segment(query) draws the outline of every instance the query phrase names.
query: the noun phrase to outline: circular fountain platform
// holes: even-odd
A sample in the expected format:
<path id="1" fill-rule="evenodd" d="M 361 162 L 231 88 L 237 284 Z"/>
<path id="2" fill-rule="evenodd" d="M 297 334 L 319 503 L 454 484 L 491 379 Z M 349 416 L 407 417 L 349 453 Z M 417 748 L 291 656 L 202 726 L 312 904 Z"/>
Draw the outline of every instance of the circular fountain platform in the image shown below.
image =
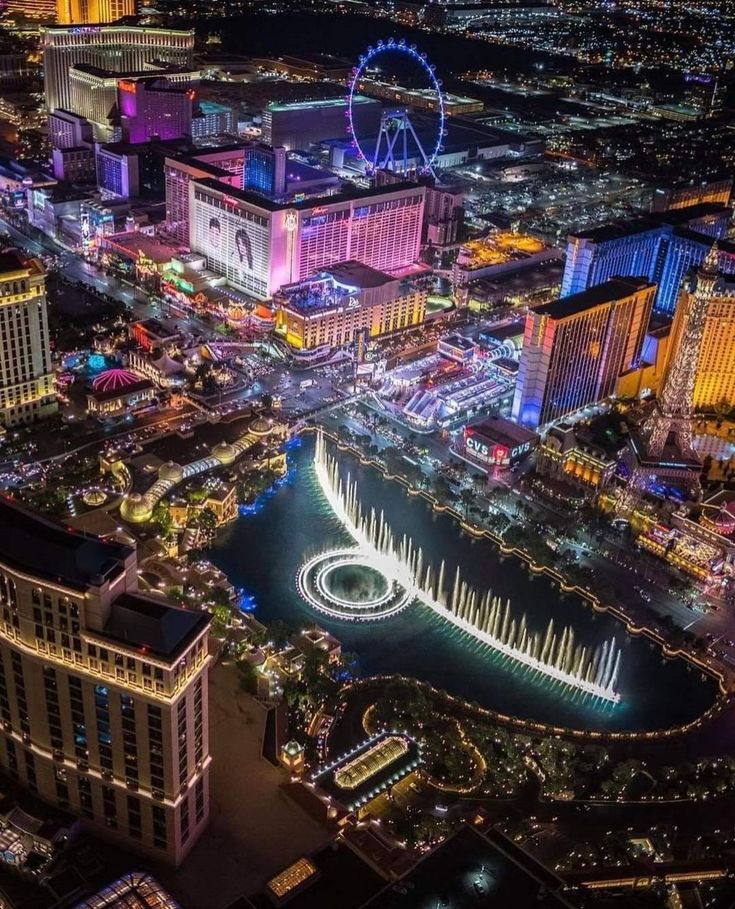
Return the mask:
<path id="1" fill-rule="evenodd" d="M 371 555 L 356 549 L 342 549 L 327 551 L 311 558 L 300 569 L 297 576 L 297 586 L 302 597 L 314 608 L 334 618 L 353 621 L 374 621 L 395 615 L 404 609 L 414 598 L 414 592 L 391 576 L 384 566 Z"/>

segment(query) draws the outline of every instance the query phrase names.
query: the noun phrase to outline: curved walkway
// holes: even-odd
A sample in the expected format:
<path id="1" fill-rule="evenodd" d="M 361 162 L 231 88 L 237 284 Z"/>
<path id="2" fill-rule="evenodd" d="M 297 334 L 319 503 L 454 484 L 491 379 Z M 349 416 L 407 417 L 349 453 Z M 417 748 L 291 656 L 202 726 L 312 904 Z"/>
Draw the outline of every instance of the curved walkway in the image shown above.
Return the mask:
<path id="1" fill-rule="evenodd" d="M 130 496 L 124 501 L 121 510 L 123 517 L 132 522 L 139 523 L 149 520 L 158 502 L 174 488 L 190 478 L 230 463 L 210 454 L 206 457 L 190 463 L 182 467 L 181 475 L 169 477 L 159 477 L 148 490 L 137 498 Z M 235 461 L 256 443 L 261 436 L 248 429 L 240 438 L 231 445 L 234 455 L 231 462 Z M 131 504 L 126 508 L 126 502 Z"/>

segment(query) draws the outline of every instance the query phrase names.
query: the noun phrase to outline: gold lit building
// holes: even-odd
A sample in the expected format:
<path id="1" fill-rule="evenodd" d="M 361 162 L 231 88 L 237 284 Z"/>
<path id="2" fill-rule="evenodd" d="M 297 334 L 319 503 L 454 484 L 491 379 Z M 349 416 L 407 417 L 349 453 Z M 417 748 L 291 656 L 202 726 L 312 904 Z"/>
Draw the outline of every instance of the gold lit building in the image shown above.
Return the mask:
<path id="1" fill-rule="evenodd" d="M 172 864 L 179 864 L 207 825 L 209 764 L 207 708 L 208 614 L 178 608 L 137 591 L 137 552 L 128 546 L 68 530 L 0 498 L 0 680 L 0 769 L 44 801 L 81 817 L 83 825 L 98 834 Z"/>
<path id="2" fill-rule="evenodd" d="M 45 272 L 40 262 L 34 259 L 25 260 L 15 251 L 0 253 L 0 423 L 9 426 L 30 422 L 54 413 L 57 408 L 51 362 L 45 279 Z"/>
<path id="3" fill-rule="evenodd" d="M 138 5 L 137 0 L 57 0 L 57 11 L 58 23 L 62 25 L 72 25 L 99 24 L 113 22 L 123 17 L 136 15 Z"/>
<path id="4" fill-rule="evenodd" d="M 293 347 L 299 350 L 310 350 L 325 346 L 333 348 L 354 342 L 362 332 L 372 338 L 422 324 L 426 313 L 426 292 L 410 280 L 398 279 L 356 261 L 350 261 L 331 267 L 304 281 L 283 287 L 274 299 L 276 311 L 276 330 Z"/>
<path id="5" fill-rule="evenodd" d="M 692 404 L 695 410 L 709 409 L 720 406 L 735 407 L 735 285 L 726 285 L 722 277 L 707 305 L 694 387 Z M 680 336 L 693 300 L 693 293 L 685 286 L 680 296 L 672 328 L 671 342 L 669 346 L 670 356 L 680 348 Z"/>

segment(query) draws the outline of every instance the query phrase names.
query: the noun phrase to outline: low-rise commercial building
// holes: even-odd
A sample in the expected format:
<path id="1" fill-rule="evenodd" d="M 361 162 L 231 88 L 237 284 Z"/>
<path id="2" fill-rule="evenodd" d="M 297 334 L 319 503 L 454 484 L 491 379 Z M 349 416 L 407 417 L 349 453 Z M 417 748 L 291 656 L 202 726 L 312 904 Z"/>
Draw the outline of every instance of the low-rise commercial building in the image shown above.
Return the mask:
<path id="1" fill-rule="evenodd" d="M 276 330 L 293 348 L 308 350 L 323 346 L 337 347 L 354 342 L 361 332 L 368 337 L 375 337 L 421 324 L 426 314 L 426 291 L 410 280 L 398 279 L 355 261 L 349 261 L 329 268 L 302 282 L 284 286 L 274 299 L 276 310 Z"/>

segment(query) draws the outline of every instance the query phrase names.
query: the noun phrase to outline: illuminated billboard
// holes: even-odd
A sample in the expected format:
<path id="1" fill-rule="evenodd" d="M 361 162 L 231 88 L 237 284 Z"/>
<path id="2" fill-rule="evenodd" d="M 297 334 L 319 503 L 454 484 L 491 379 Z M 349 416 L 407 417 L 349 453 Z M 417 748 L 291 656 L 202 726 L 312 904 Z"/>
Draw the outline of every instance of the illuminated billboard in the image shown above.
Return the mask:
<path id="1" fill-rule="evenodd" d="M 466 427 L 463 434 L 465 455 L 477 464 L 491 466 L 508 466 L 516 463 L 532 452 L 538 443 L 539 435 L 502 418 L 495 417 L 479 425 Z"/>
<path id="2" fill-rule="evenodd" d="M 209 267 L 226 277 L 232 285 L 261 298 L 268 297 L 268 272 L 270 264 L 270 225 L 268 220 L 236 204 L 229 204 L 226 198 L 214 196 L 205 197 L 203 193 L 196 193 L 191 221 L 191 232 L 192 247 L 206 256 Z"/>

